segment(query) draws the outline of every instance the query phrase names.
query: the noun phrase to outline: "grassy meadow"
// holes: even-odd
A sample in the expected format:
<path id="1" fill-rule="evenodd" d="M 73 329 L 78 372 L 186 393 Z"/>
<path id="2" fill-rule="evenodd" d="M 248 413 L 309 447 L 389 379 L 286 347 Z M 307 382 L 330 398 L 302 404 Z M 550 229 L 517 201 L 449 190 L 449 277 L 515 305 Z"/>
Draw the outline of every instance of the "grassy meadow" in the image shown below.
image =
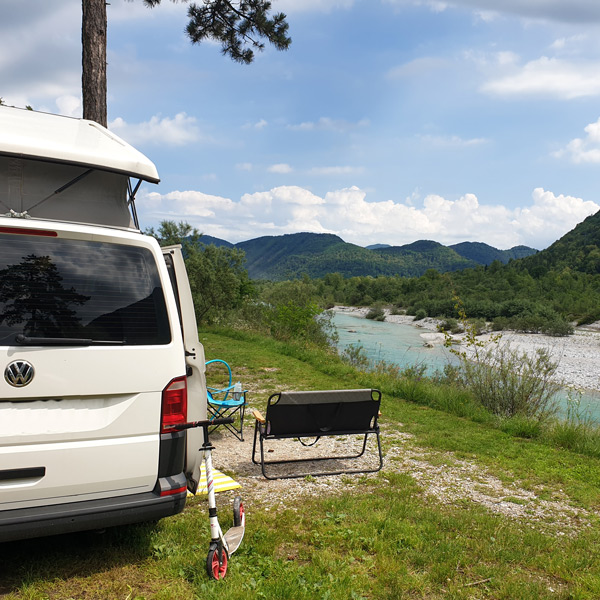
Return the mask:
<path id="1" fill-rule="evenodd" d="M 289 500 L 285 508 L 269 509 L 264 503 L 247 499 L 247 531 L 241 548 L 231 558 L 226 580 L 211 582 L 204 571 L 209 535 L 205 497 L 192 498 L 182 514 L 156 523 L 0 545 L 0 597 L 6 600 L 83 599 L 231 600 L 252 598 L 301 600 L 394 599 L 600 599 L 600 458 L 575 452 L 544 439 L 519 436 L 509 427 L 502 428 L 458 391 L 414 378 L 390 384 L 385 373 L 358 371 L 322 350 L 286 344 L 252 334 L 214 329 L 200 331 L 207 358 L 225 358 L 249 391 L 250 406 L 263 409 L 269 394 L 280 389 L 318 389 L 380 387 L 383 392 L 381 423 L 386 460 L 383 471 L 371 476 L 341 476 L 341 493 Z M 220 511 L 223 529 L 231 525 L 230 510 Z M 309 477 L 301 483 L 314 487 L 316 481 Z M 216 495 L 220 507 L 227 500 Z"/>

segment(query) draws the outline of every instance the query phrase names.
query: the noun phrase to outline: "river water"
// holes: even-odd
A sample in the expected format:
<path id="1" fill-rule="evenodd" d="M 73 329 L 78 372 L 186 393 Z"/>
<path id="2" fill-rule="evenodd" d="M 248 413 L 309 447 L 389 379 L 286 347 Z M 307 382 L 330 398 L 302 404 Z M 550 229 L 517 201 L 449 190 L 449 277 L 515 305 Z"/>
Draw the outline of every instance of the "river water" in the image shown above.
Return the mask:
<path id="1" fill-rule="evenodd" d="M 381 322 L 350 315 L 342 312 L 335 312 L 333 322 L 339 335 L 338 348 L 342 350 L 353 345 L 361 346 L 365 354 L 373 363 L 383 361 L 403 367 L 409 367 L 417 365 L 426 365 L 428 374 L 432 374 L 437 370 L 442 371 L 446 363 L 457 364 L 457 358 L 442 345 L 437 345 L 432 348 L 426 348 L 420 334 L 426 332 L 414 326 L 387 322 Z"/>
<path id="2" fill-rule="evenodd" d="M 368 359 L 374 363 L 382 361 L 403 367 L 426 365 L 428 375 L 441 370 L 448 364 L 458 365 L 458 359 L 441 344 L 430 348 L 424 346 L 424 341 L 419 334 L 427 332 L 412 325 L 375 321 L 335 311 L 333 319 L 338 335 L 338 350 L 342 351 L 350 346 L 360 346 Z M 600 392 L 586 392 L 581 395 L 578 409 L 581 415 L 600 423 Z M 559 413 L 566 415 L 569 402 L 569 395 L 566 390 L 558 396 Z"/>

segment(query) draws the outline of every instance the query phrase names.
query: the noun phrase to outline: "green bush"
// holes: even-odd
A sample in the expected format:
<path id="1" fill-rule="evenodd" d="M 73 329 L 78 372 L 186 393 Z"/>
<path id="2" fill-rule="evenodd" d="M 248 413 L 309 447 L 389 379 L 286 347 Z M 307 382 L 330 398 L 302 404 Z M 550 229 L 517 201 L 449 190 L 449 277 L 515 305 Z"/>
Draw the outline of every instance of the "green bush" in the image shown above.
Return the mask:
<path id="1" fill-rule="evenodd" d="M 313 285 L 308 281 L 296 280 L 280 282 L 264 290 L 261 296 L 262 318 L 263 327 L 267 328 L 272 336 L 279 340 L 297 340 L 323 346 L 327 346 L 336 340 L 336 331 L 332 321 L 332 311 L 323 311 L 323 307 L 315 300 L 315 291 Z"/>
<path id="2" fill-rule="evenodd" d="M 481 318 L 473 319 L 470 323 L 474 330 L 475 335 L 481 335 L 486 331 L 487 325 L 485 319 Z"/>
<path id="3" fill-rule="evenodd" d="M 370 362 L 363 346 L 359 344 L 351 344 L 345 348 L 341 355 L 342 360 L 346 363 L 359 370 L 365 370 L 370 366 Z"/>
<path id="4" fill-rule="evenodd" d="M 438 331 L 443 332 L 447 332 L 457 328 L 458 324 L 457 320 L 453 318 L 448 318 L 439 323 L 437 327 Z"/>
<path id="5" fill-rule="evenodd" d="M 507 343 L 497 341 L 486 348 L 476 343 L 471 345 L 471 352 L 458 353 L 466 386 L 483 406 L 497 416 L 506 417 L 522 416 L 543 421 L 555 414 L 557 409 L 555 398 L 561 386 L 553 380 L 557 365 L 551 361 L 548 351 L 540 348 L 533 356 L 515 350 Z"/>
<path id="6" fill-rule="evenodd" d="M 442 332 L 449 332 L 453 334 L 457 334 L 462 332 L 463 328 L 456 319 L 452 318 L 448 318 L 438 324 L 437 329 Z"/>
<path id="7" fill-rule="evenodd" d="M 502 331 L 509 328 L 509 321 L 507 317 L 500 316 L 493 318 L 492 325 L 492 331 Z"/>
<path id="8" fill-rule="evenodd" d="M 385 313 L 384 309 L 380 306 L 375 306 L 370 308 L 370 309 L 365 316 L 366 320 L 367 319 L 384 322 L 385 318 Z"/>
<path id="9" fill-rule="evenodd" d="M 559 317 L 543 325 L 541 331 L 542 333 L 553 336 L 566 336 L 571 335 L 574 331 L 572 324 L 565 320 Z"/>
<path id="10" fill-rule="evenodd" d="M 578 326 L 590 324 L 600 319 L 600 313 L 596 313 L 592 314 L 591 313 L 587 313 L 581 317 L 577 320 L 577 324 Z"/>
<path id="11" fill-rule="evenodd" d="M 414 321 L 418 321 L 423 319 L 427 317 L 427 312 L 423 309 L 422 308 L 417 310 L 414 317 Z"/>

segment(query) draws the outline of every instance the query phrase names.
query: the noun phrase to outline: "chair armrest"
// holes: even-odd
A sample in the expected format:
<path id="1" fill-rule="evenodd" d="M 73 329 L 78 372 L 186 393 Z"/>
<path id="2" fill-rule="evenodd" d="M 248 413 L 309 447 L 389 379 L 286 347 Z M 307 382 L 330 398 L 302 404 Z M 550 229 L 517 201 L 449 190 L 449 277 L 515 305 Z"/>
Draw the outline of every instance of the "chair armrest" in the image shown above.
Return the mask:
<path id="1" fill-rule="evenodd" d="M 264 425 L 266 422 L 266 420 L 260 412 L 261 411 L 255 410 L 257 409 L 252 409 L 251 411 L 256 420 L 260 423 Z"/>

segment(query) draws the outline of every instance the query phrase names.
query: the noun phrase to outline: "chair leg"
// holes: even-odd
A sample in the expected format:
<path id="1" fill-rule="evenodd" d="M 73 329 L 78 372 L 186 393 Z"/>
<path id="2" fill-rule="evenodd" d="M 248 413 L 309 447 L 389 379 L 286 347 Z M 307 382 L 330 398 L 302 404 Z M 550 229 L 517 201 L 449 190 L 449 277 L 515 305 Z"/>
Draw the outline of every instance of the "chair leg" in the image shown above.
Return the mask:
<path id="1" fill-rule="evenodd" d="M 244 441 L 243 432 L 243 422 L 245 414 L 245 403 L 234 408 L 230 407 L 221 407 L 215 408 L 209 405 L 207 407 L 210 414 L 209 418 L 211 419 L 219 417 L 231 417 L 236 418 L 237 413 L 239 413 L 240 423 L 238 429 L 235 425 L 235 421 L 233 424 L 226 424 L 222 425 L 224 427 L 242 442 Z M 213 432 L 221 426 L 221 425 L 216 425 L 209 428 L 209 434 Z"/>

